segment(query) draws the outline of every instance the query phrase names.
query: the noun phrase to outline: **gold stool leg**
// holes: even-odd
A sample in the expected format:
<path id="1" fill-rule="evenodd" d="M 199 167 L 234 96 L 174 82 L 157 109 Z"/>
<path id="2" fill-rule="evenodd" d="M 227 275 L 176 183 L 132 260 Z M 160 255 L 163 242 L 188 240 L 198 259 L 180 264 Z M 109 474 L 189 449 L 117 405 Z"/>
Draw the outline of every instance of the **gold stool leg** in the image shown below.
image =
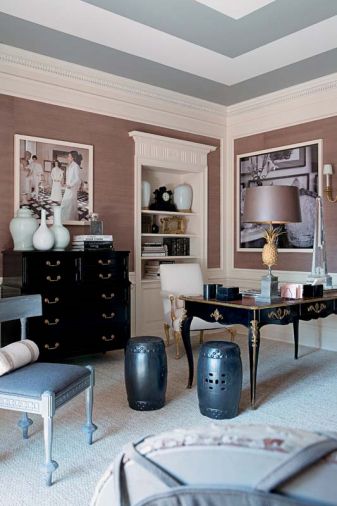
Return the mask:
<path id="1" fill-rule="evenodd" d="M 181 334 L 182 333 L 178 331 L 174 331 L 174 335 L 176 347 L 176 357 L 174 358 L 179 359 L 181 357 L 180 352 L 180 340 L 182 339 Z"/>
<path id="2" fill-rule="evenodd" d="M 166 323 L 164 323 L 164 330 L 166 341 L 166 345 L 169 346 L 170 344 L 170 326 Z"/>
<path id="3" fill-rule="evenodd" d="M 204 340 L 204 332 L 202 329 L 200 332 L 200 336 L 199 340 L 200 344 L 203 344 Z"/>

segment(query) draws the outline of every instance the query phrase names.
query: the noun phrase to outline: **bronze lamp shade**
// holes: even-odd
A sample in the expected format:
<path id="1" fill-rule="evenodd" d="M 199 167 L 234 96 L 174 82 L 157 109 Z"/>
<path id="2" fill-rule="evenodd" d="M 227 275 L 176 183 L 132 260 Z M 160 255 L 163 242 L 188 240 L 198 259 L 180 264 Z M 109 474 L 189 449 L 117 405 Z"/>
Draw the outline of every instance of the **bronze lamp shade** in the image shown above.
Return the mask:
<path id="1" fill-rule="evenodd" d="M 267 223 L 280 224 L 296 222 L 301 222 L 301 214 L 299 198 L 299 191 L 297 187 L 293 186 L 286 186 L 276 185 L 274 186 L 259 186 L 248 188 L 246 191 L 243 218 L 243 222 L 256 223 Z"/>

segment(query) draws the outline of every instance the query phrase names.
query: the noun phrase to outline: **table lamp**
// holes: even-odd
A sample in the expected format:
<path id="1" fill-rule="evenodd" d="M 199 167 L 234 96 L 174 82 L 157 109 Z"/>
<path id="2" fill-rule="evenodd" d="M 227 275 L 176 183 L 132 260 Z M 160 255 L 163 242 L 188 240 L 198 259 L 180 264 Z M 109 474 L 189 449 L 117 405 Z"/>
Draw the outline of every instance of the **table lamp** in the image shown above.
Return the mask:
<path id="1" fill-rule="evenodd" d="M 299 196 L 299 189 L 295 186 L 286 186 L 277 185 L 273 186 L 261 186 L 251 187 L 246 190 L 243 218 L 243 222 L 263 224 L 268 224 L 269 228 L 265 230 L 264 235 L 266 242 L 262 251 L 262 261 L 268 268 L 268 274 L 262 277 L 261 282 L 261 294 L 259 299 L 264 301 L 269 302 L 278 298 L 278 278 L 272 274 L 271 267 L 277 263 L 277 238 L 281 233 L 281 227 L 274 228 L 273 225 L 277 225 L 296 222 L 301 222 L 301 216 Z"/>

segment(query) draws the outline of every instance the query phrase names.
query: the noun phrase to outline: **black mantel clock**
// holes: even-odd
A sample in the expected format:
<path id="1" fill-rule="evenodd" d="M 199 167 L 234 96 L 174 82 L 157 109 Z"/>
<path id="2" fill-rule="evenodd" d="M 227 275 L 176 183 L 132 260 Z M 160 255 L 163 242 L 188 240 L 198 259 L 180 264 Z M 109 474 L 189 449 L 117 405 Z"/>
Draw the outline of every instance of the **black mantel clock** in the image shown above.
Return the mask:
<path id="1" fill-rule="evenodd" d="M 164 186 L 158 188 L 153 192 L 155 196 L 155 202 L 150 205 L 150 210 L 167 211 L 177 211 L 175 204 L 173 202 L 173 193 Z"/>

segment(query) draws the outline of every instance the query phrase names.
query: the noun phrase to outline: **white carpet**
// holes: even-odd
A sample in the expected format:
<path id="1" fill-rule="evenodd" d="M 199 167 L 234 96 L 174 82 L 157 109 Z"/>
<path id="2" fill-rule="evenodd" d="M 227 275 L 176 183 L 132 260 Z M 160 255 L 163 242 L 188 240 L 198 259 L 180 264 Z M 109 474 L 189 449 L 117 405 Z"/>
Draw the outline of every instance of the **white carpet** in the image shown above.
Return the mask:
<path id="1" fill-rule="evenodd" d="M 84 394 L 58 410 L 55 419 L 53 456 L 60 466 L 54 474 L 54 485 L 49 488 L 44 486 L 39 467 L 44 457 L 42 419 L 33 415 L 34 423 L 30 431 L 31 437 L 24 442 L 16 425 L 19 413 L 0 410 L 0 474 L 1 496 L 0 504 L 15 506 L 74 505 L 88 505 L 97 481 L 113 458 L 125 443 L 143 436 L 179 427 L 207 426 L 213 422 L 199 413 L 195 386 L 190 390 L 186 390 L 187 372 L 186 356 L 175 361 L 173 345 L 167 349 L 169 370 L 167 400 L 164 409 L 151 412 L 136 412 L 128 407 L 124 385 L 123 352 L 119 351 L 85 358 L 80 363 L 92 363 L 96 368 L 96 376 L 94 422 L 100 427 L 94 435 L 94 444 L 88 447 L 81 429 L 84 418 Z M 244 372 L 243 385 L 239 416 L 229 421 L 218 421 L 217 424 L 236 423 L 256 423 L 282 425 L 307 429 L 337 430 L 337 353 L 300 347 L 300 360 L 293 360 L 293 345 L 262 339 L 258 371 L 257 408 L 254 412 L 250 408 L 249 374 L 246 339 L 238 337 L 237 342 L 241 346 Z M 199 347 L 195 344 L 195 353 Z"/>

